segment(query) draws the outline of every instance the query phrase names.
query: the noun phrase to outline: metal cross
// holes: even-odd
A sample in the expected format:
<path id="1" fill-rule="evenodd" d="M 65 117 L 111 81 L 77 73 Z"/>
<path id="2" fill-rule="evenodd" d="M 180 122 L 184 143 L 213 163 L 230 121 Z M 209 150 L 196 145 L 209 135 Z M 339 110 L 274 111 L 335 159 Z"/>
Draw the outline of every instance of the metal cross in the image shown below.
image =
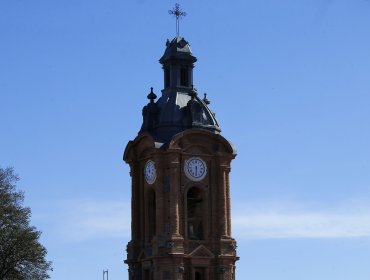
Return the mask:
<path id="1" fill-rule="evenodd" d="M 179 19 L 186 16 L 186 12 L 181 11 L 180 8 L 180 6 L 177 2 L 174 9 L 168 11 L 170 15 L 172 15 L 176 17 L 176 32 L 177 38 L 179 35 Z"/>

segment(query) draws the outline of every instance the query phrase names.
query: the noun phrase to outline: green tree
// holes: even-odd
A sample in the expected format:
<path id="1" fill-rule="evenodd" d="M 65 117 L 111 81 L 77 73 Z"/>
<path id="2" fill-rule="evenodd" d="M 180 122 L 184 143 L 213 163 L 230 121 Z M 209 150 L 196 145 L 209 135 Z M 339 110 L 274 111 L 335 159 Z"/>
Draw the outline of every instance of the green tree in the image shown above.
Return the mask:
<path id="1" fill-rule="evenodd" d="M 34 227 L 30 225 L 31 209 L 23 206 L 24 193 L 16 190 L 16 184 L 18 177 L 11 168 L 0 169 L 0 280 L 41 280 L 49 278 L 48 271 L 52 270 L 51 263 L 46 260 L 47 249 L 39 243 L 39 240 L 41 232 Z"/>

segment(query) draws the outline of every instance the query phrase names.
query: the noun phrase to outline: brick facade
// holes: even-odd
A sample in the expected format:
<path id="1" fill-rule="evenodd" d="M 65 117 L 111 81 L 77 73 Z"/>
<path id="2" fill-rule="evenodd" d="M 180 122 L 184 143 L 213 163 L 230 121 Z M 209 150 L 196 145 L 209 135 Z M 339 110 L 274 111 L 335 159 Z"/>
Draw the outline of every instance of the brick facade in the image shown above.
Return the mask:
<path id="1" fill-rule="evenodd" d="M 149 102 L 143 109 L 143 124 L 138 136 L 127 144 L 124 154 L 124 161 L 130 165 L 130 173 L 132 180 L 132 207 L 131 211 L 132 225 L 131 240 L 127 246 L 127 258 L 125 262 L 129 267 L 129 280 L 235 280 L 235 264 L 238 259 L 236 252 L 236 243 L 231 234 L 230 193 L 229 175 L 231 161 L 236 157 L 236 151 L 230 143 L 220 135 L 220 129 L 213 113 L 208 107 L 210 103 L 206 96 L 202 100 L 198 96 L 196 90 L 192 84 L 194 63 L 198 60 L 192 55 L 189 43 L 183 38 L 177 37 L 171 41 L 167 41 L 165 53 L 160 60 L 164 70 L 164 88 L 161 96 L 155 103 L 156 95 L 152 89 L 148 96 Z M 191 168 L 189 162 L 195 164 Z"/>

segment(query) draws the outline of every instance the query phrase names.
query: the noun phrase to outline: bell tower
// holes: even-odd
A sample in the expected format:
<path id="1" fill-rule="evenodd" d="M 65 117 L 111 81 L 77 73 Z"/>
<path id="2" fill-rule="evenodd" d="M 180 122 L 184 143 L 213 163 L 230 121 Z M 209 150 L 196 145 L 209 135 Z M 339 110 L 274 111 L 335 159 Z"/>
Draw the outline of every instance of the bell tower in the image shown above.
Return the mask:
<path id="1" fill-rule="evenodd" d="M 171 41 L 167 40 L 165 52 L 160 59 L 164 74 L 164 87 L 158 100 L 152 88 L 147 97 L 150 102 L 142 109 L 143 123 L 137 137 L 127 144 L 123 158 L 130 166 L 130 173 L 132 180 L 132 208 L 131 212 L 132 224 L 131 240 L 127 246 L 127 258 L 125 262 L 129 267 L 129 280 L 235 280 L 235 264 L 238 259 L 236 252 L 236 242 L 231 235 L 230 190 L 229 178 L 231 161 L 235 158 L 236 152 L 231 143 L 221 136 L 220 129 L 214 114 L 208 107 L 210 103 L 206 96 L 201 100 L 193 86 L 193 73 L 194 63 L 198 60 L 193 56 L 189 43 L 183 38 L 178 36 Z"/>

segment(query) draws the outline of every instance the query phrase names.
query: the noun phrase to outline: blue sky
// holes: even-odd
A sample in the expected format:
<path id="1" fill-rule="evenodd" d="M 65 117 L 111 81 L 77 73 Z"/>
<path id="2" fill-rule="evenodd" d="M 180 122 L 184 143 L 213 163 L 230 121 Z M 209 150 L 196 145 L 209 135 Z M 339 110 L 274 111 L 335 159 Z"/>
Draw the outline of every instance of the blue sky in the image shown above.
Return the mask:
<path id="1" fill-rule="evenodd" d="M 370 275 L 370 26 L 370 2 L 366 0 L 291 0 L 217 1 L 178 1 L 188 15 L 181 23 L 180 33 L 190 42 L 194 55 L 198 57 L 194 74 L 195 85 L 199 93 L 207 92 L 224 136 L 235 144 L 239 153 L 232 166 L 231 181 L 234 236 L 238 242 L 237 279 L 271 280 L 349 280 L 368 280 Z M 135 137 L 141 125 L 141 110 L 151 85 L 158 94 L 162 88 L 162 71 L 158 60 L 163 53 L 166 39 L 175 37 L 175 21 L 166 12 L 174 6 L 175 1 L 71 0 L 1 0 L 0 6 L 0 118 L 2 122 L 0 142 L 0 163 L 2 167 L 13 166 L 21 178 L 19 186 L 26 194 L 26 204 L 32 208 L 32 223 L 43 231 L 42 240 L 55 267 L 50 279 L 102 279 L 102 269 L 109 269 L 110 279 L 127 279 L 124 249 L 130 237 L 130 181 L 128 167 L 122 162 L 122 153 L 127 142 Z"/>

